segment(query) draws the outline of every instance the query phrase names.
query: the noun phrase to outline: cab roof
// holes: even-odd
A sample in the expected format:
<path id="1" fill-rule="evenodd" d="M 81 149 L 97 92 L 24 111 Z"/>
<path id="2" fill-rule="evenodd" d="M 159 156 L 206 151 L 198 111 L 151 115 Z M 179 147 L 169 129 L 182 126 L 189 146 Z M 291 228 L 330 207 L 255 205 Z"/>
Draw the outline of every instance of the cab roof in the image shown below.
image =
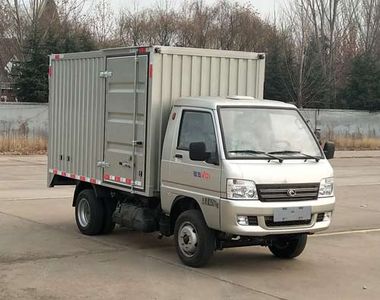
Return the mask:
<path id="1" fill-rule="evenodd" d="M 184 97 L 175 102 L 175 106 L 182 106 L 204 108 L 213 109 L 217 109 L 218 106 L 236 106 L 259 107 L 282 108 L 291 108 L 293 109 L 297 107 L 291 104 L 279 101 L 260 99 L 256 99 L 251 97 L 243 96 L 219 97 L 205 97 L 201 96 L 199 97 Z"/>

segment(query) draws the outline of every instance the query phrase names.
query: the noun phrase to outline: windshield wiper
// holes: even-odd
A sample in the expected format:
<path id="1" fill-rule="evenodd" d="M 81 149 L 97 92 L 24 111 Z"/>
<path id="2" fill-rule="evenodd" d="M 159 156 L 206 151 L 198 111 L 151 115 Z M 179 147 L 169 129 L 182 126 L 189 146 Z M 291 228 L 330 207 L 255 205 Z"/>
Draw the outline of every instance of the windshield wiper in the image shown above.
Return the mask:
<path id="1" fill-rule="evenodd" d="M 317 161 L 315 162 L 319 162 L 320 158 L 318 157 L 303 153 L 299 151 L 283 150 L 285 151 L 278 151 L 268 152 L 268 154 L 299 154 L 305 157 L 306 158 L 305 160 L 306 162 L 306 159 L 313 159 Z"/>
<path id="2" fill-rule="evenodd" d="M 275 159 L 278 160 L 281 164 L 283 161 L 283 159 L 281 158 L 266 152 L 253 150 L 230 150 L 232 151 L 228 151 L 228 153 L 238 153 L 255 154 L 262 154 L 270 158 L 268 161 L 268 163 L 271 159 Z"/>

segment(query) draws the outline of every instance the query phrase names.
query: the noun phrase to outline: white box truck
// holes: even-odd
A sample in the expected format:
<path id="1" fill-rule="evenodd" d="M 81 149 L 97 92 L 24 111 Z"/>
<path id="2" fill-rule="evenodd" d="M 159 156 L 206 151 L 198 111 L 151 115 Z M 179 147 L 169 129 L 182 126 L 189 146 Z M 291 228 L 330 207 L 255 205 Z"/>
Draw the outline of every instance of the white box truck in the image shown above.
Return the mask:
<path id="1" fill-rule="evenodd" d="M 277 101 L 263 100 L 265 54 L 214 50 L 154 46 L 111 49 L 82 53 L 51 55 L 49 71 L 49 127 L 48 186 L 76 185 L 73 201 L 77 226 L 82 233 L 91 235 L 111 233 L 116 224 L 144 232 L 160 232 L 162 236 L 174 236 L 177 253 L 183 263 L 195 267 L 205 266 L 215 250 L 231 247 L 258 245 L 267 246 L 274 255 L 284 258 L 294 258 L 303 251 L 308 235 L 329 227 L 334 206 L 333 171 L 327 159 L 333 157 L 334 145 L 328 142 L 322 150 L 313 133 L 295 106 Z"/>

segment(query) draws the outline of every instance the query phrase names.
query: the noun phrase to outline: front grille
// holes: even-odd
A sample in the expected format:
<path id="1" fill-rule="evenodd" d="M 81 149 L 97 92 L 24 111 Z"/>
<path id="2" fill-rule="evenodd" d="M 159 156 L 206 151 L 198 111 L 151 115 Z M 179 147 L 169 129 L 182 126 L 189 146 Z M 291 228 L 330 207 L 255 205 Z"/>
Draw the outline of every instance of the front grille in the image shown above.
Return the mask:
<path id="1" fill-rule="evenodd" d="M 300 220 L 292 221 L 274 222 L 272 216 L 269 216 L 265 217 L 265 223 L 267 227 L 271 227 L 288 226 L 307 225 L 311 224 L 311 220 Z"/>
<path id="2" fill-rule="evenodd" d="M 317 200 L 318 196 L 319 188 L 320 183 L 308 183 L 306 184 L 265 184 L 256 186 L 258 194 L 260 201 L 265 202 L 270 202 L 293 201 L 298 201 Z"/>

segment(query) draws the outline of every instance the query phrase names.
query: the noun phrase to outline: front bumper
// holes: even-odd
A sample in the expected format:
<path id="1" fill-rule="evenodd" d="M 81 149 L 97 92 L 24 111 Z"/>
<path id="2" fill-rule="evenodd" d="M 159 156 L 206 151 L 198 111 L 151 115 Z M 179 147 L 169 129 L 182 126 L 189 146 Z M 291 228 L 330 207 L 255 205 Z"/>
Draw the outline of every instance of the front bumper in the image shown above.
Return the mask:
<path id="1" fill-rule="evenodd" d="M 319 213 L 333 212 L 335 203 L 335 197 L 328 197 L 326 198 L 319 198 L 318 200 L 306 201 L 282 202 L 269 202 L 251 201 L 233 200 L 221 199 L 220 202 L 221 231 L 231 234 L 246 236 L 262 236 L 283 234 L 306 233 L 313 233 L 327 229 L 330 225 L 331 219 L 316 222 Z M 297 225 L 267 226 L 266 218 L 273 217 L 274 212 L 274 208 L 289 207 L 299 207 L 302 206 L 310 206 L 312 215 L 310 224 Z M 237 222 L 237 216 L 257 216 L 258 225 L 239 225 Z"/>

